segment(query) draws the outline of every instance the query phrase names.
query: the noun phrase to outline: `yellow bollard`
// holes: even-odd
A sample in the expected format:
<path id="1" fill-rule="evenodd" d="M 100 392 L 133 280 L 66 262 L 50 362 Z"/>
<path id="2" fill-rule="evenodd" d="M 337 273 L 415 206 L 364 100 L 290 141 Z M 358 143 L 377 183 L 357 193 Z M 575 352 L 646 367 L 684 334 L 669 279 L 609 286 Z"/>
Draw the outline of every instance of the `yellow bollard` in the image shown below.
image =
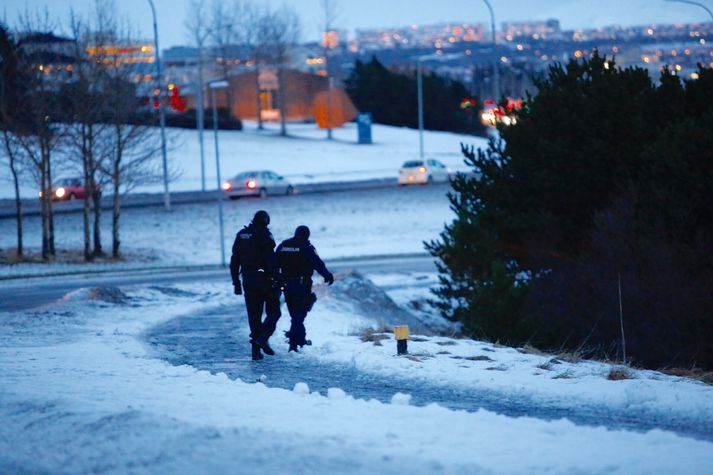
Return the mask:
<path id="1" fill-rule="evenodd" d="M 400 325 L 394 327 L 394 334 L 397 341 L 397 354 L 400 355 L 408 354 L 407 345 L 409 334 L 409 329 L 407 325 Z"/>

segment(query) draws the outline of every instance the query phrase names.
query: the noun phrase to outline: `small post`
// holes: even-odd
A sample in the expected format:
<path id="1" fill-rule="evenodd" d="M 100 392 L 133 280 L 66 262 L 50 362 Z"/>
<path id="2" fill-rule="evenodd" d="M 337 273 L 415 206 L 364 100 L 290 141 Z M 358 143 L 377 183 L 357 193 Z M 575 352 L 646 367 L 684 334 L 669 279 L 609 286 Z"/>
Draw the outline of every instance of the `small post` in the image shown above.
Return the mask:
<path id="1" fill-rule="evenodd" d="M 403 355 L 408 354 L 407 343 L 409 335 L 409 329 L 407 325 L 394 326 L 394 332 L 395 338 L 397 342 L 397 355 Z"/>

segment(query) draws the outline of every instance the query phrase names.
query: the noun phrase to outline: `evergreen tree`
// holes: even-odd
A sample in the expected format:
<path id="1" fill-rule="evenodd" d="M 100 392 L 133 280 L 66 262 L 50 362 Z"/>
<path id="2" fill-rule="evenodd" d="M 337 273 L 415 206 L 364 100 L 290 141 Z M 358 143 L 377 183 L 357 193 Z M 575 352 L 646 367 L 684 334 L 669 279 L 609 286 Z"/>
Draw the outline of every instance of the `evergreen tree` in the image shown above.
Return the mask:
<path id="1" fill-rule="evenodd" d="M 415 72 L 398 72 L 390 70 L 373 57 L 369 63 L 357 61 L 351 75 L 346 81 L 346 91 L 359 110 L 372 113 L 374 121 L 382 124 L 418 128 L 417 82 Z M 423 76 L 424 106 L 424 128 L 431 130 L 440 130 L 479 135 L 485 135 L 485 129 L 480 121 L 478 108 L 461 108 L 462 100 L 470 98 L 469 90 L 460 82 L 443 78 L 435 74 L 431 73 Z"/>
<path id="2" fill-rule="evenodd" d="M 683 82 L 665 69 L 657 86 L 643 68 L 617 68 L 613 62 L 594 53 L 591 59 L 551 67 L 548 76 L 537 84 L 539 93 L 526 99 L 515 126 L 499 128 L 502 141 L 491 141 L 486 151 L 463 147 L 463 153 L 476 176 L 461 175 L 452 183 L 451 204 L 457 218 L 443 230 L 440 240 L 426 244 L 440 262 L 441 285 L 434 291 L 444 316 L 461 321 L 473 336 L 517 344 L 528 342 L 551 348 L 589 349 L 603 357 L 618 352 L 620 331 L 617 281 L 621 277 L 628 349 L 637 362 L 651 366 L 674 364 L 713 366 L 713 346 L 704 336 L 713 331 L 713 297 L 709 290 L 713 280 L 713 217 L 708 201 L 713 185 L 713 149 L 709 131 L 713 128 L 713 73 L 701 66 L 698 80 Z"/>

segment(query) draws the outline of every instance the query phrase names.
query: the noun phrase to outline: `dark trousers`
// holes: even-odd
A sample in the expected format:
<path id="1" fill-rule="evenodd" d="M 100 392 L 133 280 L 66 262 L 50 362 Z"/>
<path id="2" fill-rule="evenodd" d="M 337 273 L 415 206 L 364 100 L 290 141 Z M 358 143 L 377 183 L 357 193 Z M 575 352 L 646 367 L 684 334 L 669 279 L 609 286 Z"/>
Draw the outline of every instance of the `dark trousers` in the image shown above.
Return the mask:
<path id="1" fill-rule="evenodd" d="M 298 281 L 293 281 L 287 280 L 285 286 L 285 299 L 291 319 L 291 325 L 289 333 L 291 345 L 297 345 L 301 346 L 305 345 L 306 339 L 306 330 L 304 325 L 304 321 L 307 315 L 307 308 L 309 304 L 309 296 L 311 292 L 311 285 L 307 286 Z"/>
<path id="2" fill-rule="evenodd" d="M 280 305 L 280 296 L 279 289 L 273 289 L 269 284 L 265 285 L 251 285 L 244 279 L 245 288 L 244 295 L 248 316 L 250 331 L 250 338 L 252 342 L 260 339 L 265 341 L 270 338 L 274 332 L 278 321 L 281 316 Z M 262 320 L 263 310 L 267 316 L 264 321 Z"/>

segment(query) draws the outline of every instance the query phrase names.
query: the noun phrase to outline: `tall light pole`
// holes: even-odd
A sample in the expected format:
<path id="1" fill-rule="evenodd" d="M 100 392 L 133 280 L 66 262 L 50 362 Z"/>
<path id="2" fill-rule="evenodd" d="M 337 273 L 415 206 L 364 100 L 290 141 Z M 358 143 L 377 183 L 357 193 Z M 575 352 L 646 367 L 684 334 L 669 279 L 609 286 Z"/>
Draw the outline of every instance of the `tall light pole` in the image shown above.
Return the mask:
<path id="1" fill-rule="evenodd" d="M 217 189 L 218 197 L 219 219 L 220 244 L 221 254 L 221 265 L 225 268 L 226 262 L 224 235 L 223 198 L 222 183 L 221 177 L 218 132 L 218 117 L 216 101 L 216 89 L 225 89 L 230 86 L 226 80 L 219 80 L 208 83 L 211 93 L 211 101 L 213 122 L 214 138 L 215 155 L 217 178 Z"/>
<path id="2" fill-rule="evenodd" d="M 424 131 L 423 105 L 423 89 L 422 68 L 422 64 L 420 60 L 418 60 L 417 67 L 417 84 L 418 106 L 419 139 L 419 155 L 422 160 L 424 156 L 423 129 Z"/>
<path id="3" fill-rule="evenodd" d="M 156 12 L 153 0 L 148 0 L 152 11 L 154 36 L 154 43 L 157 73 L 157 80 L 159 87 L 159 92 L 158 103 L 160 122 L 162 160 L 164 188 L 164 205 L 166 210 L 170 210 L 170 195 L 168 185 L 168 173 L 165 128 L 165 113 L 163 101 L 164 91 L 163 79 L 161 66 L 158 33 Z"/>
<path id="4" fill-rule="evenodd" d="M 197 50 L 198 82 L 196 93 L 196 118 L 199 140 L 201 175 L 201 191 L 206 192 L 205 171 L 204 136 L 204 121 L 203 76 L 203 43 L 207 35 L 203 37 L 198 38 Z"/>
<path id="5" fill-rule="evenodd" d="M 500 99 L 500 81 L 499 66 L 500 58 L 497 57 L 497 40 L 494 11 L 489 0 L 483 0 L 489 10 L 491 21 L 491 28 L 493 52 L 495 56 L 493 66 L 493 92 L 496 105 Z"/>
<path id="6" fill-rule="evenodd" d="M 664 0 L 670 2 L 689 4 L 692 5 L 697 6 L 704 9 L 709 15 L 712 21 L 713 19 L 713 11 L 705 5 L 699 2 L 688 0 Z"/>

